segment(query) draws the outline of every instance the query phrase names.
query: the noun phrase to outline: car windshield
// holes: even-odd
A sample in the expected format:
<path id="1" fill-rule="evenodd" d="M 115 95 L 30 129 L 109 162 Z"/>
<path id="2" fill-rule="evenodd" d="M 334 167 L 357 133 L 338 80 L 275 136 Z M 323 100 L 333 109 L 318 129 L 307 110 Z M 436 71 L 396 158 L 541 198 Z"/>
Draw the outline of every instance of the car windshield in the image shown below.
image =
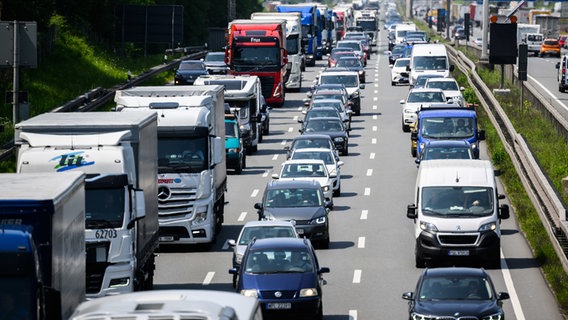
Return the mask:
<path id="1" fill-rule="evenodd" d="M 418 299 L 422 301 L 443 300 L 489 300 L 493 299 L 493 292 L 491 283 L 488 279 L 483 277 L 463 276 L 453 276 L 450 275 L 446 276 L 426 277 L 420 287 Z"/>
<path id="2" fill-rule="evenodd" d="M 341 101 L 332 101 L 316 100 L 312 102 L 312 107 L 313 109 L 323 107 L 328 107 L 333 108 L 339 112 L 343 112 L 342 104 Z"/>
<path id="3" fill-rule="evenodd" d="M 339 67 L 348 67 L 346 68 L 360 67 L 362 66 L 360 61 L 356 58 L 352 59 L 353 58 L 343 58 L 338 60 L 336 66 Z"/>
<path id="4" fill-rule="evenodd" d="M 250 273 L 295 273 L 314 272 L 314 263 L 308 251 L 304 249 L 265 249 L 251 251 L 247 256 L 245 264 L 245 272 Z"/>
<path id="5" fill-rule="evenodd" d="M 300 152 L 294 152 L 291 158 L 293 160 L 312 159 L 316 159 L 323 160 L 326 165 L 330 165 L 334 164 L 334 159 L 332 154 L 328 151 L 325 152 L 321 151 L 304 151 Z"/>
<path id="6" fill-rule="evenodd" d="M 442 186 L 440 187 L 423 187 L 421 191 L 421 210 L 425 216 L 434 216 L 469 217 L 488 216 L 493 214 L 494 206 L 493 189 L 488 187 L 450 187 Z"/>
<path id="7" fill-rule="evenodd" d="M 180 63 L 179 68 L 179 70 L 205 70 L 205 67 L 203 63 L 199 62 L 189 62 L 185 63 Z"/>
<path id="8" fill-rule="evenodd" d="M 456 82 L 452 81 L 429 81 L 425 84 L 427 88 L 438 88 L 444 90 L 453 91 L 457 91 L 460 89 L 459 88 Z"/>
<path id="9" fill-rule="evenodd" d="M 213 62 L 211 61 L 220 62 L 224 61 L 224 53 L 220 54 L 207 54 L 204 60 L 208 62 Z"/>
<path id="10" fill-rule="evenodd" d="M 404 52 L 405 48 L 404 46 L 394 46 L 392 50 L 392 54 L 402 54 Z"/>
<path id="11" fill-rule="evenodd" d="M 423 153 L 422 160 L 450 159 L 472 159 L 472 155 L 470 147 L 439 147 L 425 147 Z"/>
<path id="12" fill-rule="evenodd" d="M 320 84 L 343 84 L 346 88 L 351 87 L 357 87 L 358 85 L 358 75 L 356 74 L 351 75 L 349 74 L 344 74 L 346 75 L 340 74 L 342 75 L 322 75 L 320 78 Z"/>
<path id="13" fill-rule="evenodd" d="M 423 86 L 428 79 L 431 78 L 432 78 L 436 76 L 425 75 L 423 76 L 418 76 L 416 80 L 415 85 L 416 87 L 421 86 Z"/>
<path id="14" fill-rule="evenodd" d="M 317 138 L 313 138 L 315 139 L 300 139 L 295 141 L 292 146 L 292 149 L 311 148 L 327 148 L 329 149 L 331 147 L 329 139 Z"/>
<path id="15" fill-rule="evenodd" d="M 326 108 L 313 108 L 315 109 L 310 109 L 306 114 L 304 121 L 305 121 L 312 118 L 329 117 L 340 117 L 336 109 Z"/>
<path id="16" fill-rule="evenodd" d="M 238 245 L 246 245 L 254 238 L 259 239 L 266 238 L 285 237 L 292 238 L 296 237 L 295 232 L 292 227 L 280 226 L 250 226 L 244 228 L 238 241 Z"/>
<path id="17" fill-rule="evenodd" d="M 268 190 L 265 197 L 265 207 L 269 208 L 280 207 L 278 208 L 293 207 L 312 207 L 323 206 L 324 203 L 321 192 L 317 189 L 313 188 L 285 188 L 283 189 L 276 189 Z"/>
<path id="18" fill-rule="evenodd" d="M 410 92 L 407 99 L 406 103 L 415 103 L 426 102 L 433 103 L 438 102 L 442 103 L 446 101 L 442 92 L 438 91 L 439 92 Z"/>
<path id="19" fill-rule="evenodd" d="M 314 177 L 312 178 L 327 177 L 327 171 L 324 164 L 312 163 L 296 163 L 292 164 L 285 164 L 281 172 L 280 178 L 297 178 Z"/>
<path id="20" fill-rule="evenodd" d="M 343 131 L 343 127 L 340 121 L 341 120 L 335 120 L 327 119 L 323 120 L 317 119 L 313 119 L 309 121 L 308 121 L 306 125 L 306 132 L 325 132 L 329 131 L 334 132 L 338 132 Z"/>
<path id="21" fill-rule="evenodd" d="M 475 123 L 474 118 L 466 117 L 434 117 L 430 118 L 424 117 L 421 121 L 420 128 L 422 136 L 426 138 L 443 139 L 463 139 L 472 137 L 474 133 Z"/>
<path id="22" fill-rule="evenodd" d="M 409 59 L 397 59 L 395 62 L 394 67 L 399 68 L 404 68 L 409 65 L 410 61 Z"/>

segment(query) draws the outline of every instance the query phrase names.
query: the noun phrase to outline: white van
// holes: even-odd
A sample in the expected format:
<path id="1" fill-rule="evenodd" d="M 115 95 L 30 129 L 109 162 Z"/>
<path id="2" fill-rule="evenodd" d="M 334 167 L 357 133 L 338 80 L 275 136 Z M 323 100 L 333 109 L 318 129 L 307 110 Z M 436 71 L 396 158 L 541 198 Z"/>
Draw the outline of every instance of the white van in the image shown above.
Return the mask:
<path id="1" fill-rule="evenodd" d="M 557 79 L 559 86 L 559 91 L 561 92 L 565 92 L 568 88 L 568 54 L 567 56 L 566 54 L 562 56 L 560 61 L 556 63 L 556 68 L 558 69 L 557 74 Z"/>
<path id="2" fill-rule="evenodd" d="M 405 42 L 406 36 L 407 31 L 416 31 L 416 25 L 413 23 L 402 23 L 400 24 L 396 24 L 395 27 L 395 43 L 398 44 Z"/>
<path id="3" fill-rule="evenodd" d="M 472 257 L 477 260 L 485 262 L 488 268 L 500 268 L 500 242 L 501 238 L 500 225 L 501 219 L 509 218 L 509 205 L 499 205 L 499 199 L 503 199 L 504 195 L 498 194 L 494 170 L 489 160 L 454 159 L 450 160 L 443 159 L 422 162 L 419 168 L 416 183 L 414 204 L 409 205 L 407 209 L 407 217 L 414 220 L 415 228 L 415 257 L 416 267 L 424 267 L 426 263 L 434 260 L 447 261 L 453 258 L 463 259 Z"/>
<path id="4" fill-rule="evenodd" d="M 224 320 L 263 320 L 261 308 L 257 298 L 247 297 L 235 292 L 227 292 L 215 290 L 181 290 L 175 289 L 169 290 L 160 290 L 142 291 L 104 297 L 82 302 L 68 320 L 109 319 L 124 319 L 135 320 L 158 319 L 201 319 Z"/>
<path id="5" fill-rule="evenodd" d="M 413 46 L 410 63 L 407 69 L 409 72 L 409 82 L 411 86 L 413 86 L 418 75 L 423 74 L 438 74 L 444 77 L 449 77 L 455 66 L 450 65 L 445 44 L 417 44 Z"/>

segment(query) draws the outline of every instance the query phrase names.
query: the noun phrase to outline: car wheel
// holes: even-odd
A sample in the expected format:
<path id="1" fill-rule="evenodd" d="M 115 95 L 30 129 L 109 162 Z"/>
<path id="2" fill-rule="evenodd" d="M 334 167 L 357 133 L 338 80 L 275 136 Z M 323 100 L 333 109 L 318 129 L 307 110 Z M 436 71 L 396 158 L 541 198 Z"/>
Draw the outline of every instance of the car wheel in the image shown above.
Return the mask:
<path id="1" fill-rule="evenodd" d="M 269 123 L 267 120 L 265 128 L 263 128 L 263 135 L 269 135 Z"/>
<path id="2" fill-rule="evenodd" d="M 246 167 L 246 155 L 247 154 L 243 153 L 242 164 L 242 168 L 245 169 Z"/>
<path id="3" fill-rule="evenodd" d="M 411 146 L 411 153 L 412 157 L 416 157 L 417 156 L 417 152 L 416 148 L 412 148 Z"/>
<path id="4" fill-rule="evenodd" d="M 236 288 L 237 284 L 237 274 L 233 274 L 232 280 L 232 284 L 233 288 Z"/>
<path id="5" fill-rule="evenodd" d="M 243 162 L 242 158 L 238 163 L 236 167 L 235 168 L 235 173 L 237 174 L 241 174 L 242 172 L 243 167 L 242 166 Z M 243 157 L 244 159 L 244 156 Z"/>
<path id="6" fill-rule="evenodd" d="M 334 190 L 333 195 L 335 197 L 340 197 L 341 191 L 341 185 L 339 185 L 338 189 Z"/>
<path id="7" fill-rule="evenodd" d="M 329 249 L 330 241 L 329 237 L 321 241 L 320 246 L 323 249 Z"/>
<path id="8" fill-rule="evenodd" d="M 252 151 L 255 152 L 259 151 L 258 150 L 258 145 L 259 144 L 255 145 L 252 147 Z"/>
<path id="9" fill-rule="evenodd" d="M 345 146 L 344 150 L 342 151 L 342 155 L 347 156 L 348 156 L 349 152 L 348 150 L 348 146 Z"/>
<path id="10" fill-rule="evenodd" d="M 416 268 L 423 268 L 425 267 L 425 263 L 424 259 L 422 259 L 419 255 L 415 255 L 415 264 Z"/>
<path id="11" fill-rule="evenodd" d="M 410 128 L 409 126 L 404 124 L 403 122 L 402 124 L 402 131 L 405 132 L 410 132 Z"/>
<path id="12" fill-rule="evenodd" d="M 320 301 L 320 306 L 319 306 L 317 314 L 315 315 L 313 319 L 316 320 L 322 320 L 323 318 L 323 303 L 324 302 Z"/>

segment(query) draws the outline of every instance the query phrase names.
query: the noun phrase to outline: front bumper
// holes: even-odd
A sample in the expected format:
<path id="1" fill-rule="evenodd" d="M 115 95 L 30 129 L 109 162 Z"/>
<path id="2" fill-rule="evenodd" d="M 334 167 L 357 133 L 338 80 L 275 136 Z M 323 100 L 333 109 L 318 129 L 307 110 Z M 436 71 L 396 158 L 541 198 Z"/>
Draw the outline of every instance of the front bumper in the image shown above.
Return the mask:
<path id="1" fill-rule="evenodd" d="M 442 260 L 454 258 L 480 258 L 483 260 L 491 260 L 496 252 L 500 251 L 500 238 L 495 232 L 491 231 L 485 232 L 455 233 L 431 233 L 423 231 L 416 240 L 416 255 L 425 260 L 441 259 Z"/>
<path id="2" fill-rule="evenodd" d="M 317 296 L 313 297 L 299 298 L 290 299 L 264 298 L 264 296 L 274 295 L 274 291 L 264 291 L 260 293 L 263 297 L 259 297 L 259 301 L 261 305 L 263 317 L 267 319 L 314 319 L 319 309 L 321 302 L 321 298 Z M 283 304 L 290 303 L 290 309 L 269 309 L 269 306 L 276 305 L 281 305 Z M 283 296 L 288 296 L 287 291 L 282 292 Z M 289 294 L 294 295 L 298 293 L 294 291 Z"/>

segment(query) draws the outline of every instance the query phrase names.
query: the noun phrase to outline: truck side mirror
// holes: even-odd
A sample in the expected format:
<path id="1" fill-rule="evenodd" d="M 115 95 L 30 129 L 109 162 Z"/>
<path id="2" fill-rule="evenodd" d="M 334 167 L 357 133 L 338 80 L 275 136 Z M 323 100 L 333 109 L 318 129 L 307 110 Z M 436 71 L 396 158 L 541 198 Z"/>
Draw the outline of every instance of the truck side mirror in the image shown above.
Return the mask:
<path id="1" fill-rule="evenodd" d="M 416 219 L 417 217 L 417 216 L 416 212 L 417 208 L 415 204 L 412 204 L 407 206 L 407 218 L 412 219 Z"/>
<path id="2" fill-rule="evenodd" d="M 213 165 L 217 165 L 223 161 L 223 157 L 222 157 L 225 153 L 225 141 L 223 140 L 219 137 L 215 137 L 213 140 L 214 153 L 215 153 L 213 161 Z"/>
<path id="3" fill-rule="evenodd" d="M 134 192 L 136 209 L 135 212 L 135 219 L 139 219 L 144 218 L 146 214 L 145 205 L 145 198 L 144 191 L 139 189 L 135 189 Z"/>

